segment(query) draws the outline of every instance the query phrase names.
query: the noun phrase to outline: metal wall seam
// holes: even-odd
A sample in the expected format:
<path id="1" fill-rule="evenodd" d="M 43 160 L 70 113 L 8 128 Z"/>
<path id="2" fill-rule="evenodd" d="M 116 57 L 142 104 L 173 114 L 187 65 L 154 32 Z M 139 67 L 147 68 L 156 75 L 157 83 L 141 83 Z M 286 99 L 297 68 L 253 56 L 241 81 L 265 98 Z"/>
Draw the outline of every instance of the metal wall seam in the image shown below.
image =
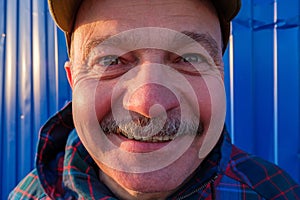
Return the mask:
<path id="1" fill-rule="evenodd" d="M 16 0 L 12 0 L 6 3 L 7 14 L 6 18 L 7 22 L 6 23 L 7 27 L 6 28 L 7 32 L 6 33 L 7 37 L 6 44 L 5 70 L 4 97 L 4 103 L 3 101 L 4 108 L 3 127 L 4 125 L 3 132 L 5 133 L 3 143 L 3 181 L 2 185 L 4 192 L 10 189 L 16 184 L 17 170 L 17 164 L 16 160 L 17 156 L 16 148 L 17 144 L 16 137 L 17 139 L 16 118 L 17 109 L 16 107 L 17 103 L 16 98 L 17 100 L 17 78 L 16 76 L 17 72 L 16 68 L 17 68 L 17 37 L 17 17 L 18 3 Z"/>
<path id="2" fill-rule="evenodd" d="M 45 12 L 44 8 L 45 8 L 46 1 L 42 1 L 34 0 L 33 3 L 33 17 L 32 21 L 33 45 L 33 89 L 34 96 L 33 98 L 34 112 L 34 128 L 33 130 L 36 135 L 40 129 L 40 125 L 44 123 L 47 120 L 49 111 L 48 110 L 48 95 L 47 84 L 48 86 L 47 80 L 50 80 L 47 76 L 47 62 L 46 51 L 45 49 L 47 44 L 45 34 L 46 29 L 45 22 Z"/>
<path id="3" fill-rule="evenodd" d="M 230 95 L 229 99 L 230 103 L 230 122 L 231 134 L 230 132 L 231 138 L 233 143 L 235 143 L 235 135 L 234 112 L 234 74 L 234 38 L 232 32 L 232 22 L 231 24 L 230 22 L 231 32 L 229 40 L 229 67 L 229 81 L 230 79 L 229 87 Z"/>
<path id="4" fill-rule="evenodd" d="M 0 43 L 0 90 L 0 132 L 0 155 L 2 159 L 0 166 L 0 176 L 2 181 L 4 182 L 4 164 L 3 166 L 4 160 L 4 140 L 6 136 L 6 134 L 4 131 L 4 98 L 5 98 L 4 94 L 5 76 L 4 77 L 5 71 L 5 54 L 6 34 L 6 0 L 2 0 L 4 1 L 0 1 L 0 32 L 1 36 Z M 3 184 L 1 184 L 0 189 L 0 194 L 4 193 L 4 189 Z M 1 194 L 0 196 L 2 199 Z"/>
<path id="5" fill-rule="evenodd" d="M 57 36 L 56 31 L 56 26 L 50 16 L 47 17 L 47 30 L 48 34 L 47 41 L 47 54 L 48 60 L 47 64 L 49 76 L 53 78 L 48 82 L 53 83 L 49 85 L 49 92 L 50 96 L 49 100 L 50 102 L 49 107 L 50 115 L 51 115 L 59 109 L 57 100 L 59 95 L 60 95 L 58 88 L 59 84 L 57 66 L 57 59 L 58 55 L 56 55 L 56 52 L 58 48 Z M 47 14 L 48 15 L 48 11 Z"/>
<path id="6" fill-rule="evenodd" d="M 230 89 L 234 91 L 234 111 L 233 115 L 234 125 L 234 142 L 241 148 L 249 152 L 255 152 L 255 139 L 254 116 L 255 112 L 254 101 L 254 80 L 253 53 L 253 45 L 254 41 L 253 34 L 252 24 L 251 20 L 253 17 L 252 1 L 247 1 L 243 3 L 242 9 L 236 20 L 235 19 L 232 23 L 233 30 L 232 31 L 234 42 L 234 46 L 233 50 L 234 60 L 233 64 L 234 64 L 233 72 L 230 72 L 235 75 L 232 80 L 234 85 L 232 89 Z M 230 74 L 226 74 L 225 76 L 230 76 Z M 225 67 L 230 68 L 230 65 Z"/>
<path id="7" fill-rule="evenodd" d="M 277 164 L 278 164 L 278 59 L 278 54 L 277 47 L 278 49 L 277 40 L 277 2 L 278 1 L 274 0 L 274 19 L 273 38 L 273 75 L 274 87 L 273 85 L 274 99 L 274 124 L 274 163 Z"/>
<path id="8" fill-rule="evenodd" d="M 18 123 L 19 130 L 18 137 L 19 142 L 18 149 L 18 157 L 17 157 L 19 165 L 18 180 L 25 176 L 33 167 L 33 156 L 34 152 L 32 148 L 27 148 L 33 146 L 31 138 L 32 138 L 32 107 L 32 89 L 31 85 L 32 75 L 32 47 L 31 43 L 32 39 L 31 26 L 31 0 L 20 0 L 20 6 L 18 18 L 20 19 L 19 27 L 19 55 L 20 55 L 18 60 L 19 64 L 19 73 L 20 75 L 18 81 L 19 95 L 18 93 L 19 103 L 19 112 L 17 116 L 19 122 Z"/>
<path id="9" fill-rule="evenodd" d="M 294 177 L 297 177 L 298 179 L 298 181 L 300 184 L 300 123 L 298 123 L 298 128 L 296 130 L 298 133 L 298 144 L 296 146 L 298 147 L 297 150 L 298 168 L 297 166 L 298 170 L 299 168 L 298 172 L 298 175 Z M 300 69 L 298 75 L 299 73 L 298 86 L 298 95 L 299 99 L 298 99 L 299 101 L 297 102 L 300 102 Z M 298 32 L 297 36 L 299 37 L 296 37 L 300 40 L 300 29 L 298 25 Z M 300 66 L 300 55 L 298 54 L 299 55 L 298 58 L 297 66 Z M 297 110 L 298 110 L 299 122 L 300 120 L 300 105 Z M 299 2 L 297 7 L 299 12 L 300 12 L 300 4 Z M 297 44 L 299 51 L 300 49 L 300 41 L 299 41 L 298 42 L 298 46 Z M 300 21 L 299 16 L 298 19 Z M 300 22 L 298 23 L 300 24 Z"/>

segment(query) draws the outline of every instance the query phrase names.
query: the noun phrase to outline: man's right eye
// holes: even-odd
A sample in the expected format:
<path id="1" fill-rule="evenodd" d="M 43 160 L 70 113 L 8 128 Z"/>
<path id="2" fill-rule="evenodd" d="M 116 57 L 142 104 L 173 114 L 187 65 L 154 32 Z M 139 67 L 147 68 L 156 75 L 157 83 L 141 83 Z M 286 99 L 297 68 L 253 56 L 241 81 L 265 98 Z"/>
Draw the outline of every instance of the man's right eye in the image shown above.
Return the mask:
<path id="1" fill-rule="evenodd" d="M 107 67 L 121 64 L 121 60 L 119 56 L 115 55 L 107 55 L 109 56 L 104 56 L 99 58 L 97 62 L 97 63 L 94 64 L 100 65 L 104 67 Z"/>
<path id="2" fill-rule="evenodd" d="M 128 71 L 133 67 L 135 66 L 136 61 L 135 57 L 131 56 L 130 54 L 116 55 L 112 54 L 106 55 L 100 54 L 99 54 L 95 56 L 91 56 L 88 60 L 87 63 L 89 71 L 93 72 L 100 75 L 103 80 L 106 79 L 112 79 L 120 76 Z"/>

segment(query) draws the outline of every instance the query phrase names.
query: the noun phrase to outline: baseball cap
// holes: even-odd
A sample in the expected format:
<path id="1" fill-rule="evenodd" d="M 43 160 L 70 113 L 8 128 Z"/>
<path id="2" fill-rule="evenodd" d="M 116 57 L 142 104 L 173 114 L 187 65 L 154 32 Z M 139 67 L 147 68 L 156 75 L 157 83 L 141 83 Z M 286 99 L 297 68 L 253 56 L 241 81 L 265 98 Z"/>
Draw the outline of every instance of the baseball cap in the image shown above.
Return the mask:
<path id="1" fill-rule="evenodd" d="M 48 0 L 49 9 L 53 19 L 58 27 L 65 33 L 67 46 L 68 48 L 68 54 L 70 49 L 71 37 L 72 33 L 74 24 L 76 17 L 77 12 L 83 0 Z M 220 23 L 222 33 L 223 45 L 223 54 L 226 49 L 228 42 L 230 34 L 230 22 L 238 13 L 240 9 L 241 5 L 241 0 L 211 0 L 217 11 Z"/>

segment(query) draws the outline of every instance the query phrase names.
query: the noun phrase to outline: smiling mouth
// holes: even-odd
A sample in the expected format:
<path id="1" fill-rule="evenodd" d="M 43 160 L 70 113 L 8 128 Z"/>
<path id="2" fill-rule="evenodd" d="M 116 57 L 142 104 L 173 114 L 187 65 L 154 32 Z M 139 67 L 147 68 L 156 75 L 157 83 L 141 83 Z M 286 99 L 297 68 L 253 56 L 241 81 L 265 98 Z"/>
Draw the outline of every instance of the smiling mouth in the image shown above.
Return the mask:
<path id="1" fill-rule="evenodd" d="M 189 123 L 171 122 L 164 125 L 160 130 L 157 125 L 145 127 L 146 126 L 140 126 L 134 123 L 129 123 L 116 125 L 115 121 L 114 123 L 110 124 L 102 123 L 100 125 L 103 131 L 106 135 L 112 134 L 119 135 L 127 139 L 136 141 L 152 143 L 158 143 L 169 142 L 181 136 L 185 135 L 189 135 L 193 136 L 197 135 L 201 135 L 203 131 L 203 127 L 201 124 L 197 125 L 192 125 Z"/>
<path id="2" fill-rule="evenodd" d="M 166 143 L 172 141 L 181 136 L 188 135 L 194 136 L 201 135 L 204 129 L 202 123 L 198 120 L 194 120 L 190 119 L 182 120 L 179 114 L 173 113 L 173 116 L 168 116 L 168 118 L 164 119 L 160 117 L 152 118 L 148 118 L 135 113 L 131 117 L 130 119 L 116 120 L 113 117 L 111 113 L 105 117 L 101 120 L 99 124 L 105 135 L 109 135 L 111 134 L 118 135 L 129 140 L 142 142 L 153 143 Z"/>

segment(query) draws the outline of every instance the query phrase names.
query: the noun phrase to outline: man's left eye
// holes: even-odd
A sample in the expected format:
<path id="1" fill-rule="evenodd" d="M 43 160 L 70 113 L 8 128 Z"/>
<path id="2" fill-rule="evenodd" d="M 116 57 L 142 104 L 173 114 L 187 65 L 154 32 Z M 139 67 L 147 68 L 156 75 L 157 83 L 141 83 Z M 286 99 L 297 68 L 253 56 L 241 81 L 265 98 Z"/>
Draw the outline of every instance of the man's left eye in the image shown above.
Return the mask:
<path id="1" fill-rule="evenodd" d="M 98 64 L 104 67 L 108 67 L 109 66 L 121 64 L 121 60 L 118 56 L 114 55 L 107 55 L 109 56 L 105 56 L 101 57 L 98 61 Z"/>
<path id="2" fill-rule="evenodd" d="M 204 56 L 200 55 L 202 54 L 192 53 L 187 53 L 189 54 L 185 54 L 181 56 L 181 60 L 182 62 L 195 63 L 202 63 L 207 61 Z"/>

